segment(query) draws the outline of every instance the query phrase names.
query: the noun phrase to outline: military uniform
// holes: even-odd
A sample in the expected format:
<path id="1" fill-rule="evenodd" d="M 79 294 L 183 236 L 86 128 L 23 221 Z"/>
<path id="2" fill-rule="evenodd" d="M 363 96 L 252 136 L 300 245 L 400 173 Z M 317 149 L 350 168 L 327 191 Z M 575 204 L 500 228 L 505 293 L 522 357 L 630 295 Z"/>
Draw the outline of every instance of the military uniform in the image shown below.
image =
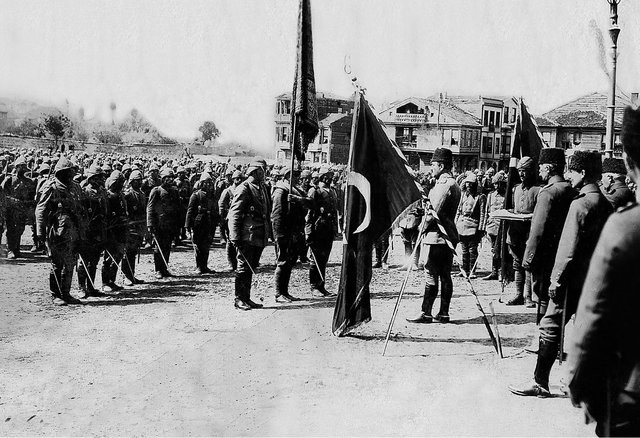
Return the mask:
<path id="1" fill-rule="evenodd" d="M 185 228 L 193 230 L 192 235 L 192 241 L 195 248 L 196 266 L 201 274 L 212 273 L 208 266 L 208 262 L 210 247 L 213 241 L 216 223 L 217 213 L 217 205 L 215 201 L 213 191 L 209 189 L 205 190 L 202 181 L 211 181 L 211 177 L 205 173 L 200 180 L 201 184 L 199 189 L 192 194 L 189 200 L 185 221 Z"/>
<path id="2" fill-rule="evenodd" d="M 7 243 L 8 251 L 16 257 L 20 257 L 20 247 L 21 237 L 28 223 L 34 224 L 36 185 L 34 181 L 23 174 L 11 176 L 2 182 L 2 189 L 5 193 L 7 202 L 7 213 L 6 217 L 7 237 Z"/>
<path id="3" fill-rule="evenodd" d="M 221 221 L 220 230 L 221 228 L 221 238 L 226 239 L 228 228 L 228 212 L 236 190 L 237 185 L 231 185 L 223 190 L 219 199 L 218 204 Z M 234 272 L 237 268 L 237 255 L 235 246 L 231 243 L 230 239 L 226 241 L 226 252 L 229 266 Z M 239 171 L 237 171 L 238 177 L 242 176 Z M 222 230 L 226 230 L 223 236 L 222 234 Z"/>
<path id="4" fill-rule="evenodd" d="M 78 266 L 78 279 L 80 287 L 85 293 L 85 296 L 100 295 L 95 288 L 95 283 L 96 273 L 100 257 L 105 248 L 105 218 L 107 213 L 106 198 L 106 191 L 99 181 L 95 183 L 88 183 L 82 190 L 81 202 L 83 206 L 83 220 L 85 227 L 84 239 L 79 242 L 79 252 L 80 258 Z M 88 175 L 102 175 L 102 170 L 97 168 L 91 168 Z"/>
<path id="5" fill-rule="evenodd" d="M 228 213 L 229 239 L 236 245 L 237 253 L 237 269 L 235 279 L 235 285 L 236 307 L 246 310 L 250 308 L 258 308 L 262 306 L 251 301 L 250 297 L 252 277 L 252 273 L 257 269 L 262 252 L 268 241 L 269 220 L 267 203 L 261 185 L 251 176 L 236 188 Z M 258 170 L 259 165 L 252 165 L 247 170 L 248 175 Z"/>
<path id="6" fill-rule="evenodd" d="M 124 194 L 128 219 L 128 235 L 125 253 L 122 264 L 122 271 L 130 283 L 135 284 L 143 282 L 135 277 L 136 261 L 136 257 L 143 243 L 146 230 L 146 209 L 147 201 L 143 192 L 139 189 L 134 188 L 129 184 Z M 141 176 L 139 171 L 133 171 L 129 178 L 131 182 L 132 176 L 135 177 Z"/>
<path id="7" fill-rule="evenodd" d="M 611 204 L 614 210 L 625 206 L 629 203 L 635 203 L 635 198 L 633 193 L 626 184 L 622 181 L 615 181 L 608 190 L 602 192 L 604 195 Z"/>
<path id="8" fill-rule="evenodd" d="M 74 298 L 70 294 L 74 268 L 77 260 L 77 244 L 84 234 L 81 215 L 82 209 L 80 189 L 78 185 L 72 182 L 64 183 L 59 178 L 60 173 L 72 168 L 72 164 L 63 156 L 56 165 L 56 177 L 44 186 L 40 200 L 36 208 L 36 221 L 39 235 L 45 236 L 49 255 L 52 263 L 49 282 L 52 295 L 56 304 L 70 303 L 74 304 L 80 302 Z"/>
<path id="9" fill-rule="evenodd" d="M 326 267 L 337 230 L 337 200 L 333 191 L 322 179 L 316 188 L 311 188 L 308 195 L 311 205 L 306 215 L 305 236 L 311 252 L 311 257 L 309 271 L 309 279 L 312 290 L 315 294 L 327 295 L 331 294 L 325 289 Z"/>
<path id="10" fill-rule="evenodd" d="M 106 201 L 107 211 L 105 219 L 105 230 L 107 238 L 105 241 L 105 250 L 103 258 L 102 277 L 102 281 L 103 285 L 112 290 L 119 290 L 122 288 L 115 283 L 119 266 L 126 249 L 128 229 L 128 217 L 125 198 L 122 192 L 122 187 L 125 181 L 120 178 L 116 178 L 110 177 L 106 182 L 106 186 L 108 190 L 106 194 Z"/>
<path id="11" fill-rule="evenodd" d="M 184 169 L 178 168 L 178 174 L 180 175 L 176 181 L 176 187 L 178 190 L 180 200 L 179 205 L 179 220 L 181 224 L 185 224 L 187 210 L 190 200 L 192 192 L 192 186 L 184 173 Z M 183 227 L 179 236 L 178 239 L 183 239 L 183 240 L 187 238 L 184 227 Z"/>
<path id="12" fill-rule="evenodd" d="M 417 269 L 421 251 L 420 245 L 416 249 L 416 244 L 419 234 L 419 227 L 424 215 L 424 209 L 421 201 L 417 201 L 408 211 L 406 216 L 401 220 L 399 225 L 401 238 L 404 244 L 406 265 L 412 264 L 414 269 Z M 413 259 L 411 257 L 413 253 Z"/>
<path id="13" fill-rule="evenodd" d="M 544 314 L 546 303 L 548 303 L 548 295 L 551 273 L 564 223 L 570 205 L 576 193 L 562 176 L 556 175 L 549 178 L 548 184 L 541 188 L 538 194 L 533 214 L 530 231 L 523 257 L 522 267 L 531 273 L 532 289 L 539 301 L 539 315 Z"/>
<path id="14" fill-rule="evenodd" d="M 173 240 L 179 232 L 182 225 L 179 220 L 179 193 L 175 186 L 163 184 L 152 189 L 150 193 L 149 200 L 147 207 L 147 226 L 152 229 L 155 235 L 154 262 L 155 270 L 158 277 L 164 277 L 171 276 L 165 263 L 169 263 L 171 244 Z"/>
<path id="15" fill-rule="evenodd" d="M 584 404 L 589 414 L 597 423 L 596 433 L 603 437 L 607 432 L 612 436 L 640 436 L 640 346 L 638 334 L 640 330 L 640 293 L 640 277 L 636 274 L 640 261 L 640 207 L 636 204 L 622 208 L 611 216 L 604 227 L 590 263 L 577 309 L 575 329 L 569 349 L 570 375 L 569 391 L 574 405 Z"/>

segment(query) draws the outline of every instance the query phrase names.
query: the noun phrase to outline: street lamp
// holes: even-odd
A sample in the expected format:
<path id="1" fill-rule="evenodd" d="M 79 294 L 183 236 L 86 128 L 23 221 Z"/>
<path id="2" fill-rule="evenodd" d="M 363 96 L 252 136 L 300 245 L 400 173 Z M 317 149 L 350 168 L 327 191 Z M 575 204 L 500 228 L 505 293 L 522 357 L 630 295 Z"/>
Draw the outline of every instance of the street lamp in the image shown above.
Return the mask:
<path id="1" fill-rule="evenodd" d="M 611 85 L 607 108 L 607 120 L 606 131 L 605 152 L 604 150 L 605 157 L 610 158 L 613 156 L 614 144 L 614 131 L 615 111 L 616 89 L 617 48 L 617 42 L 620 31 L 618 24 L 618 14 L 617 7 L 621 0 L 606 0 L 610 6 L 610 15 L 611 25 L 609 29 L 609 33 L 612 43 L 611 52 L 612 60 Z"/>

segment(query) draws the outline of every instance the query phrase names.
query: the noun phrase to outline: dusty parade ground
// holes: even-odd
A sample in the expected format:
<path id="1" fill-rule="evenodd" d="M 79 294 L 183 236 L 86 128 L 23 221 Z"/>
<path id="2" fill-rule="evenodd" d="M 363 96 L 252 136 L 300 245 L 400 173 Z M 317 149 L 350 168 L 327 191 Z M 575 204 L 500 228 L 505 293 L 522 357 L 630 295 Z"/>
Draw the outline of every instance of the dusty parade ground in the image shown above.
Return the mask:
<path id="1" fill-rule="evenodd" d="M 149 282 L 102 299 L 91 299 L 83 306 L 53 307 L 47 289 L 49 263 L 43 255 L 14 261 L 0 260 L 0 435 L 360 435 L 442 435 L 593 436 L 593 427 L 583 425 L 582 414 L 561 395 L 560 380 L 567 367 L 555 365 L 551 378 L 552 391 L 559 396 L 551 399 L 525 398 L 510 395 L 506 385 L 531 378 L 536 358 L 521 349 L 530 342 L 536 310 L 501 305 L 499 282 L 473 280 L 486 310 L 494 301 L 506 358 L 497 358 L 467 286 L 460 278 L 455 278 L 450 324 L 412 325 L 404 320 L 419 313 L 423 281 L 421 272 L 412 273 L 385 358 L 382 354 L 384 337 L 404 272 L 395 268 L 401 263 L 402 245 L 397 238 L 391 252 L 392 270 L 375 269 L 372 287 L 372 320 L 347 338 L 335 338 L 330 332 L 334 298 L 313 299 L 308 291 L 307 268 L 299 265 L 294 270 L 291 293 L 303 300 L 289 304 L 275 304 L 272 288 L 274 247 L 266 248 L 252 296 L 266 304 L 264 309 L 245 312 L 233 309 L 233 275 L 226 272 L 204 277 L 193 275 L 193 250 L 183 246 L 171 255 L 171 269 L 179 278 L 154 281 L 151 252 L 142 253 L 139 277 Z M 328 270 L 328 290 L 337 290 L 341 245 L 336 241 Z M 210 267 L 219 272 L 227 269 L 223 251 L 217 244 L 212 252 Z M 479 264 L 480 273 L 486 272 L 490 262 L 486 243 Z M 79 295 L 75 278 L 73 293 Z"/>

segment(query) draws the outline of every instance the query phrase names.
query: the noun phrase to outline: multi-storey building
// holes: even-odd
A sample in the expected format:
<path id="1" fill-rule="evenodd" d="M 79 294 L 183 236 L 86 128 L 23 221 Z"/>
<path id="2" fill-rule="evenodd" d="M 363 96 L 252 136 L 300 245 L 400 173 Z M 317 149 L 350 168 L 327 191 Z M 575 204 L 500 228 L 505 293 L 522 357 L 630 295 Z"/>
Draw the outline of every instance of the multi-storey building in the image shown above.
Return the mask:
<path id="1" fill-rule="evenodd" d="M 594 92 L 562 105 L 536 118 L 536 121 L 544 139 L 549 146 L 567 149 L 577 148 L 603 151 L 605 148 L 606 118 L 608 95 L 603 92 Z M 620 141 L 620 137 L 624 107 L 638 101 L 638 93 L 632 93 L 631 98 L 619 92 L 616 97 L 616 106 L 614 114 L 614 156 L 622 157 L 622 145 Z"/>
<path id="2" fill-rule="evenodd" d="M 330 93 L 317 92 L 317 100 L 319 127 L 319 134 L 309 146 L 306 159 L 309 164 L 315 163 L 320 164 L 325 163 L 346 164 L 349 148 L 352 113 L 354 106 L 354 98 L 349 99 L 337 96 Z M 291 159 L 290 140 L 292 126 L 291 128 L 292 93 L 286 93 L 276 97 L 275 130 L 276 128 L 275 142 L 276 160 L 279 164 Z"/>

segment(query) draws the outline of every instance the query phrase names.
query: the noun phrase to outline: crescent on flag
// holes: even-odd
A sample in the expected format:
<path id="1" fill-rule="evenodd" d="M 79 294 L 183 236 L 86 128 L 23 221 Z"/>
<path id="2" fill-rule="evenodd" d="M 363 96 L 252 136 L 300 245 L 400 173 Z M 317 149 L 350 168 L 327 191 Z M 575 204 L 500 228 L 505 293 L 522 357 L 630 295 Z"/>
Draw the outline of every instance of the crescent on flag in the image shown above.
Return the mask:
<path id="1" fill-rule="evenodd" d="M 366 207 L 365 215 L 362 222 L 354 232 L 355 235 L 367 229 L 371 221 L 371 183 L 361 174 L 351 170 L 349 173 L 347 185 L 351 185 L 358 189 L 365 201 Z"/>

